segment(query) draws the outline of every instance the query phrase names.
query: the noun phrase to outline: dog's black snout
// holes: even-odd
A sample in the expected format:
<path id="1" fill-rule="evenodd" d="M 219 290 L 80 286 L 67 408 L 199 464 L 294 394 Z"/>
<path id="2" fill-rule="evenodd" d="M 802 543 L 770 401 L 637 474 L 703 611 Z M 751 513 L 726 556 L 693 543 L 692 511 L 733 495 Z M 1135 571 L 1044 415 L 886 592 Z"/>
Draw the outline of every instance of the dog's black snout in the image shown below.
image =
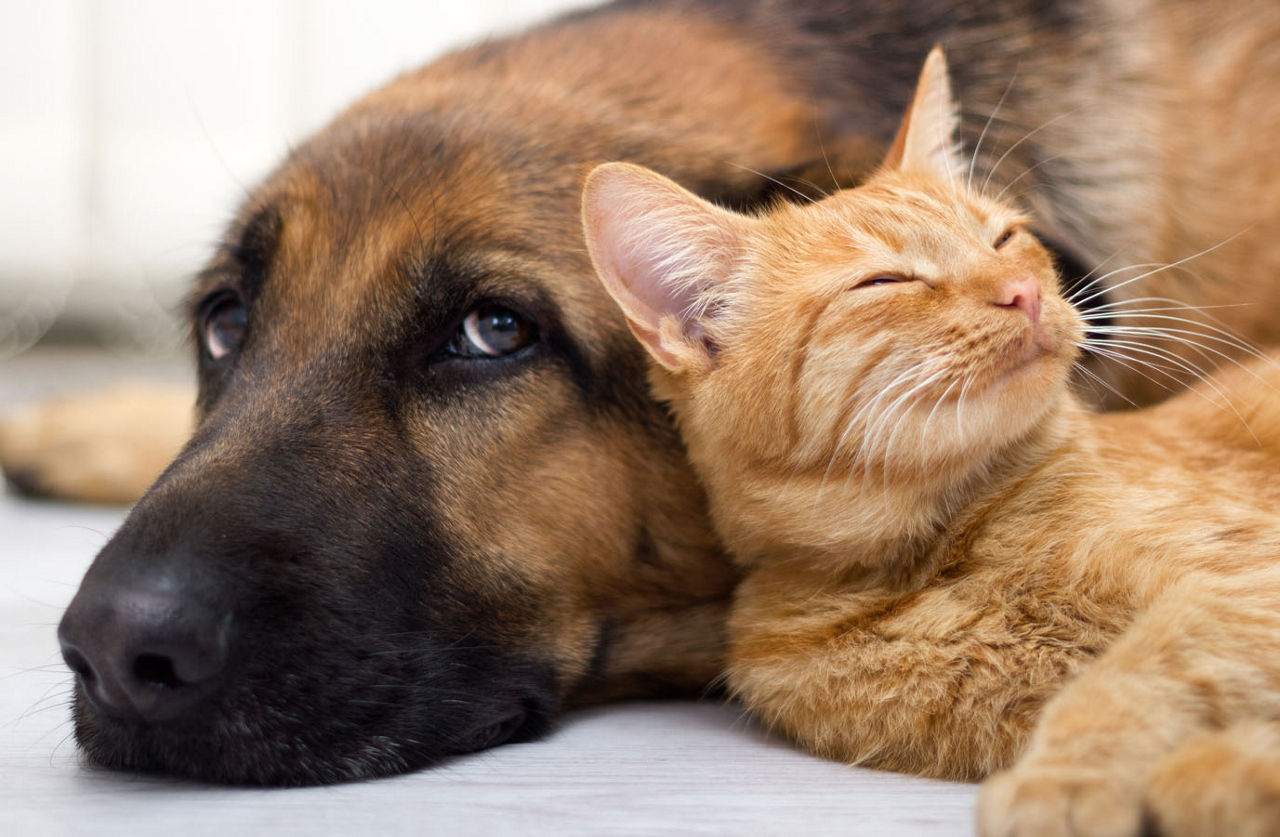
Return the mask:
<path id="1" fill-rule="evenodd" d="M 176 719 L 215 689 L 227 665 L 232 623 L 229 611 L 223 612 L 173 583 L 155 584 L 90 583 L 87 579 L 61 621 L 58 632 L 64 660 L 79 678 L 87 697 L 105 713 L 123 720 L 151 723 Z"/>

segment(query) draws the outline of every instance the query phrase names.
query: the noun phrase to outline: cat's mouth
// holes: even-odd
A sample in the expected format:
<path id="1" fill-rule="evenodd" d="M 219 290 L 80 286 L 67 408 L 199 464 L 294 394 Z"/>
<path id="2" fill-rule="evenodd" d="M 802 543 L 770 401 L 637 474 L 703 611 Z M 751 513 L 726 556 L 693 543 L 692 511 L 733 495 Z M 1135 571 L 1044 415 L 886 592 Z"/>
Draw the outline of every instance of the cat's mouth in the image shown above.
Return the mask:
<path id="1" fill-rule="evenodd" d="M 993 365 L 989 386 L 990 390 L 999 390 L 1034 373 L 1040 372 L 1046 362 L 1061 361 L 1065 342 L 1057 330 L 1045 328 L 1042 323 L 1030 327 L 1017 339 L 1010 342 L 999 362 Z"/>

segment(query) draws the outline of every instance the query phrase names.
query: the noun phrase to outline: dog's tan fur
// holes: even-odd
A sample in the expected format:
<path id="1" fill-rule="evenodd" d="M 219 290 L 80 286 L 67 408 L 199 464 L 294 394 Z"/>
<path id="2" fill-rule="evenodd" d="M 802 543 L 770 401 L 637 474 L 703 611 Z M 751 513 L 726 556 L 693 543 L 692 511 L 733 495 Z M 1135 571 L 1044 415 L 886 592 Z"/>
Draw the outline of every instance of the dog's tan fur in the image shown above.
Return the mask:
<path id="1" fill-rule="evenodd" d="M 439 482 L 417 510 L 439 522 L 460 556 L 458 579 L 504 615 L 492 628 L 505 642 L 552 658 L 561 695 L 571 703 L 642 693 L 699 690 L 723 669 L 726 601 L 736 579 L 710 530 L 701 493 L 662 410 L 643 397 L 642 365 L 620 318 L 592 278 L 576 218 L 580 180 L 595 163 L 628 158 L 662 172 L 699 193 L 739 207 L 767 200 L 765 172 L 803 190 L 831 167 L 840 186 L 870 169 L 891 137 L 896 111 L 929 44 L 941 38 L 950 50 L 967 113 L 961 130 L 971 150 L 1006 87 L 1010 92 L 982 142 L 977 178 L 1002 159 L 992 182 L 1022 196 L 1042 221 L 1041 231 L 1087 266 L 1176 261 L 1245 229 L 1245 234 L 1190 264 L 1194 281 L 1168 272 L 1147 277 L 1119 293 L 1177 296 L 1194 305 L 1252 298 L 1257 305 L 1214 312 L 1253 339 L 1272 340 L 1279 285 L 1267 270 L 1280 261 L 1275 192 L 1274 144 L 1280 105 L 1268 96 L 1278 13 L 1269 2 L 1239 0 L 1205 27 L 1192 0 L 1144 4 L 1099 0 L 1036 16 L 1045 3 L 943 3 L 909 43 L 869 39 L 897 31 L 892 3 L 847 10 L 673 0 L 576 17 L 516 37 L 459 51 L 368 96 L 299 149 L 250 199 L 228 237 L 229 246 L 264 207 L 281 213 L 280 245 L 250 325 L 255 352 L 224 393 L 208 387 L 193 452 L 136 511 L 141 529 L 165 499 L 242 479 L 271 466 L 261 446 L 304 405 L 347 403 L 356 374 L 320 373 L 382 338 L 428 271 L 438 253 L 475 275 L 475 294 L 539 295 L 563 323 L 564 339 L 580 350 L 587 378 L 605 380 L 604 394 L 583 398 L 558 361 L 446 398 L 411 399 L 406 414 L 413 461 L 426 463 Z M 382 428 L 377 399 L 362 393 L 352 426 L 315 442 L 347 451 L 334 462 L 357 475 L 361 454 L 400 439 Z M 28 485 L 71 492 L 93 490 L 72 478 L 48 481 L 42 464 L 56 442 L 22 451 Z M 1118 387 L 1139 401 L 1163 394 L 1138 371 L 1099 366 Z M 1228 141 L 1200 142 L 1233 101 L 1248 102 L 1248 117 Z M 223 253 L 199 281 L 195 297 L 216 290 L 236 269 Z"/>

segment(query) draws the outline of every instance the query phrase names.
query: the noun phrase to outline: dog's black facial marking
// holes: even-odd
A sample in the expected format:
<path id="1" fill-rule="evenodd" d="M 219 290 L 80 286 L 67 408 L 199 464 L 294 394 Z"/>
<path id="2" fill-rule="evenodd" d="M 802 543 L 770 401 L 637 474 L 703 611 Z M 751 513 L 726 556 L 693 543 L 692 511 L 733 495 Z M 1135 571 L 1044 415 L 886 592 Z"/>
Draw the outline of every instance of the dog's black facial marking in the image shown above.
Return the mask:
<path id="1" fill-rule="evenodd" d="M 404 270 L 417 290 L 413 309 L 389 344 L 384 375 L 385 396 L 390 404 L 399 405 L 405 399 L 439 401 L 472 395 L 472 388 L 549 365 L 558 366 L 578 390 L 584 410 L 616 410 L 648 425 L 669 425 L 648 396 L 644 383 L 645 364 L 643 353 L 629 340 L 618 340 L 616 346 L 598 346 L 587 352 L 566 326 L 558 304 L 530 276 L 517 271 L 530 268 L 516 260 L 483 256 L 486 248 L 478 243 L 445 241 L 432 255 L 412 262 Z M 456 351 L 455 344 L 466 339 L 466 318 L 475 312 L 505 308 L 521 319 L 527 328 L 526 342 L 514 351 L 494 357 Z M 464 264 L 451 264 L 441 251 L 448 249 L 481 253 Z M 506 254 L 522 255 L 514 245 L 507 248 Z"/>
<path id="2" fill-rule="evenodd" d="M 529 639 L 510 639 L 538 618 L 543 593 L 514 569 L 495 577 L 466 568 L 466 552 L 451 541 L 434 517 L 436 474 L 408 427 L 407 403 L 428 414 L 443 400 L 501 397 L 497 382 L 559 358 L 542 337 L 560 331 L 558 316 L 545 296 L 506 290 L 488 275 L 438 255 L 415 283 L 393 263 L 371 278 L 362 303 L 377 311 L 383 328 L 365 328 L 355 304 L 327 336 L 303 327 L 304 341 L 281 338 L 296 322 L 280 295 L 313 278 L 282 273 L 294 263 L 278 254 L 282 215 L 258 212 L 204 276 L 193 315 L 200 340 L 200 424 L 192 440 L 95 562 L 69 612 L 66 644 L 77 662 L 81 644 L 95 653 L 102 671 L 155 671 L 179 657 L 132 643 L 120 665 L 102 663 L 103 655 L 120 654 L 121 640 L 102 648 L 77 625 L 119 622 L 121 608 L 168 578 L 189 579 L 195 596 L 218 590 L 216 610 L 231 621 L 225 665 L 193 695 L 191 711 L 152 713 L 140 723 L 95 702 L 84 684 L 73 699 L 77 738 L 94 764 L 245 784 L 314 784 L 391 774 L 432 765 L 451 755 L 543 733 L 557 709 L 559 686 L 551 658 Z M 445 358 L 441 351 L 471 309 L 496 304 L 527 314 L 537 339 L 500 358 Z M 207 329 L 238 346 L 218 356 L 210 352 Z M 155 686 L 118 674 L 126 691 Z"/>
<path id="3" fill-rule="evenodd" d="M 188 318 L 192 325 L 192 337 L 195 344 L 200 385 L 197 407 L 203 411 L 217 399 L 250 331 L 250 312 L 254 303 L 262 293 L 278 249 L 283 219 L 275 208 L 264 208 L 254 212 L 243 225 L 229 236 L 231 242 L 222 246 L 214 262 L 198 275 L 194 292 L 188 305 Z"/>
<path id="4" fill-rule="evenodd" d="M 192 712 L 146 725 L 106 715 L 78 688 L 75 700 L 76 732 L 90 759 L 102 765 L 250 784 L 313 784 L 402 772 L 490 743 L 534 736 L 545 730 L 556 707 L 557 686 L 551 665 L 509 646 L 501 632 L 539 608 L 538 591 L 513 572 L 478 589 L 455 566 L 457 552 L 423 511 L 430 502 L 431 470 L 388 435 L 375 445 L 350 436 L 344 424 L 368 419 L 322 404 L 282 425 L 243 426 L 254 420 L 234 398 L 216 406 L 189 447 L 91 568 L 68 615 L 93 606 L 112 614 L 111 598 L 134 598 L 169 577 L 213 600 L 232 624 L 226 665 Z M 221 467 L 207 465 L 206 449 L 232 430 L 256 439 L 252 473 L 233 458 Z M 399 493 L 406 484 L 418 487 L 414 494 Z M 92 648 L 92 639 L 66 638 Z M 111 628 L 112 616 L 95 622 Z"/>
<path id="5" fill-rule="evenodd" d="M 496 284 L 438 264 L 431 267 L 429 277 L 414 282 L 419 291 L 404 320 L 385 344 L 382 376 L 384 400 L 397 416 L 407 399 L 415 402 L 449 400 L 466 394 L 470 387 L 479 386 L 521 373 L 548 360 L 547 333 L 556 329 L 556 319 L 548 313 L 546 302 L 529 293 L 481 290 Z M 491 355 L 470 343 L 468 319 L 501 313 L 519 325 L 522 334 L 510 350 Z"/>
<path id="6" fill-rule="evenodd" d="M 237 269 L 240 290 L 247 302 L 251 303 L 261 295 L 278 248 L 282 222 L 279 212 L 273 208 L 263 208 L 254 213 L 245 224 L 237 240 L 227 246 L 227 251 Z"/>

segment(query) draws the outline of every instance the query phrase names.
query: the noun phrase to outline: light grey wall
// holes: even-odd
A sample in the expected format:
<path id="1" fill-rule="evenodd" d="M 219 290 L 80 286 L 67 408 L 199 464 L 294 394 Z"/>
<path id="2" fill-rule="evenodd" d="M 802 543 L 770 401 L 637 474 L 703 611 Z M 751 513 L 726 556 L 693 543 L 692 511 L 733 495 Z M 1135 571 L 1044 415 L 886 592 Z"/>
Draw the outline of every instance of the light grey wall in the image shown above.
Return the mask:
<path id="1" fill-rule="evenodd" d="M 220 0 L 215 3 L 184 0 L 0 0 L 0 358 L 15 354 L 44 333 L 55 320 L 102 333 L 122 334 L 136 344 L 165 350 L 180 342 L 173 316 L 191 272 L 198 268 L 240 195 L 286 151 L 362 92 L 455 46 L 492 34 L 511 30 L 591 0 L 467 0 L 461 3 L 414 0 Z"/>

